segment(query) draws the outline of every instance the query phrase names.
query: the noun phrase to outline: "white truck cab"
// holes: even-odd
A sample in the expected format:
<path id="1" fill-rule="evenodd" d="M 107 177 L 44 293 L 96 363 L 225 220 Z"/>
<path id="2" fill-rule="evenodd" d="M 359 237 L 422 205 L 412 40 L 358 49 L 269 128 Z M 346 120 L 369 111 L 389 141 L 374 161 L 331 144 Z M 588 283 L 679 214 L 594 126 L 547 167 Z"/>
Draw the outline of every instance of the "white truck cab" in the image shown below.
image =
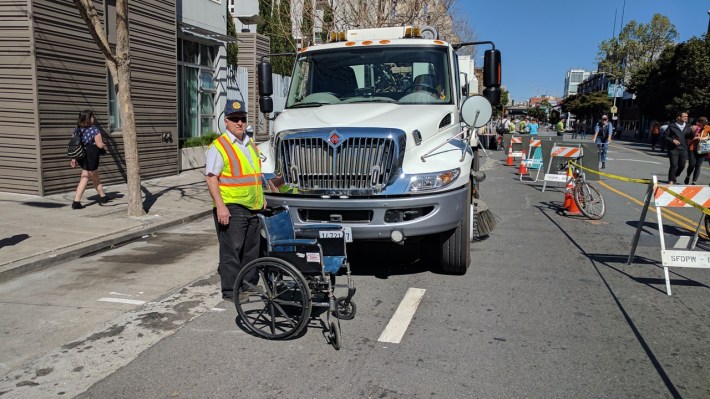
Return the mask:
<path id="1" fill-rule="evenodd" d="M 476 149 L 475 130 L 491 119 L 491 102 L 482 96 L 466 97 L 455 49 L 463 45 L 491 43 L 479 42 L 454 45 L 437 39 L 430 28 L 422 31 L 430 38 L 423 39 L 420 28 L 404 27 L 353 30 L 331 34 L 332 42 L 301 49 L 296 56 L 291 83 L 284 111 L 274 120 L 273 133 L 269 141 L 259 146 L 263 158 L 262 171 L 268 182 L 266 195 L 269 206 L 288 205 L 295 226 L 317 223 L 340 223 L 354 240 L 390 240 L 400 243 L 404 240 L 424 237 L 435 238 L 421 241 L 437 254 L 444 272 L 463 274 L 469 266 L 472 224 L 471 205 L 472 189 L 477 183 L 472 166 Z M 485 51 L 486 96 L 496 102 L 500 96 L 500 54 L 496 49 Z M 272 113 L 271 65 L 263 61 L 259 66 L 260 107 L 263 113 Z"/>

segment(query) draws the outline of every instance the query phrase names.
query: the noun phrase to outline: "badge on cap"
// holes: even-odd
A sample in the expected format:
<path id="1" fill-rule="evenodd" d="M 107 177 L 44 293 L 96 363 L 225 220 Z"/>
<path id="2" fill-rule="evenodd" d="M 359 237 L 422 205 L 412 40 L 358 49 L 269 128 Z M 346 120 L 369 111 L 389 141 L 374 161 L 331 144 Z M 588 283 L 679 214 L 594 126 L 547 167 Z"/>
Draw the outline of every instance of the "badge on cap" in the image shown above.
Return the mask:
<path id="1" fill-rule="evenodd" d="M 234 101 L 232 105 L 233 109 L 238 110 L 241 108 L 241 104 L 237 101 Z"/>

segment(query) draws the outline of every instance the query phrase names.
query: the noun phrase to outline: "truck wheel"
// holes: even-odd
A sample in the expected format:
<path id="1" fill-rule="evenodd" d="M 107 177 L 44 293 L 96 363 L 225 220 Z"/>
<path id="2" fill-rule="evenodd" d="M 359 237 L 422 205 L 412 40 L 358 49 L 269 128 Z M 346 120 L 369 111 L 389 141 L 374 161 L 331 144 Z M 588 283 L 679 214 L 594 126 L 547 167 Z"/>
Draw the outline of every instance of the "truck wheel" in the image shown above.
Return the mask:
<path id="1" fill-rule="evenodd" d="M 467 188 L 466 202 L 462 208 L 463 217 L 455 229 L 441 234 L 441 268 L 444 273 L 453 274 L 465 274 L 470 262 L 471 221 L 471 217 L 470 184 Z"/>

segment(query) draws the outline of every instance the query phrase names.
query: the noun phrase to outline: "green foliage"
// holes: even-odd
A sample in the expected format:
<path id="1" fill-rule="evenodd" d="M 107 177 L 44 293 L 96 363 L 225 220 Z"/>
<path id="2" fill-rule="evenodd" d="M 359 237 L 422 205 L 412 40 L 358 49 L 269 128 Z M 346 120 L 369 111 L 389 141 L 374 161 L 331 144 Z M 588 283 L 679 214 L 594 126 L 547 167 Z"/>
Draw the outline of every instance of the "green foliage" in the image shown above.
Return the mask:
<path id="1" fill-rule="evenodd" d="M 211 144 L 215 139 L 219 137 L 219 133 L 208 133 L 201 136 L 187 138 L 181 145 L 182 148 L 194 147 L 207 146 Z"/>
<path id="2" fill-rule="evenodd" d="M 291 18 L 290 1 L 283 1 L 275 2 L 272 9 L 272 0 L 259 0 L 259 14 L 262 18 L 262 22 L 257 27 L 257 32 L 270 37 L 270 53 L 296 53 L 296 46 L 293 40 L 291 27 L 292 23 Z M 272 69 L 273 73 L 280 74 L 284 76 L 291 76 L 294 58 L 286 56 L 271 57 Z"/>
<path id="3" fill-rule="evenodd" d="M 668 18 L 660 14 L 655 14 L 648 24 L 639 23 L 633 20 L 626 25 L 617 37 L 604 41 L 600 44 L 597 59 L 599 63 L 599 70 L 607 72 L 619 78 L 623 78 L 625 73 L 632 74 L 652 61 L 655 56 L 674 43 L 678 36 L 678 32 Z"/>
<path id="4" fill-rule="evenodd" d="M 636 94 L 640 110 L 645 114 L 659 120 L 669 120 L 674 118 L 676 111 L 688 111 L 692 117 L 707 116 L 710 109 L 710 56 L 710 37 L 699 38 L 695 37 L 687 41 L 665 50 L 657 60 L 636 71 L 632 76 L 627 89 Z"/>
<path id="5" fill-rule="evenodd" d="M 599 116 L 610 111 L 610 109 L 613 104 L 612 99 L 608 97 L 606 92 L 596 92 L 588 94 L 572 95 L 566 98 L 561 104 L 563 112 L 568 112 L 576 115 L 578 119 L 595 119 Z"/>
<path id="6" fill-rule="evenodd" d="M 227 47 L 227 64 L 236 68 L 238 64 L 237 58 L 238 54 L 238 47 L 237 43 L 228 43 L 226 47 Z M 236 28 L 231 14 L 227 11 L 227 35 L 234 37 L 236 37 Z M 228 4 L 226 9 L 228 10 Z"/>
<path id="7" fill-rule="evenodd" d="M 301 34 L 303 38 L 303 48 L 311 44 L 312 44 L 315 14 L 312 1 L 303 1 L 303 13 L 301 27 Z"/>
<path id="8" fill-rule="evenodd" d="M 323 4 L 323 28 L 321 34 L 320 33 L 322 43 L 327 43 L 328 33 L 334 30 L 334 17 L 333 10 L 330 3 L 327 2 Z"/>
<path id="9" fill-rule="evenodd" d="M 505 89 L 501 89 L 501 94 L 500 103 L 497 105 L 493 107 L 493 114 L 496 115 L 502 115 L 503 111 L 507 105 L 509 101 L 509 92 Z"/>
<path id="10" fill-rule="evenodd" d="M 526 112 L 529 117 L 538 119 L 540 121 L 544 121 L 546 118 L 546 114 L 545 110 L 540 107 L 529 107 Z"/>

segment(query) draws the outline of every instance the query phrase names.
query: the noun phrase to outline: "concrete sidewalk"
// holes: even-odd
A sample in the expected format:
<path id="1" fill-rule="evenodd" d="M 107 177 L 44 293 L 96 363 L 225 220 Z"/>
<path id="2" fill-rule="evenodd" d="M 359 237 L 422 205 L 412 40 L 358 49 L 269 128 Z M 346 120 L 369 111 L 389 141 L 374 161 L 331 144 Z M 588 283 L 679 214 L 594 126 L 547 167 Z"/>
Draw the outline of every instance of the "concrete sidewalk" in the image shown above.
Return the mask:
<path id="1" fill-rule="evenodd" d="M 142 181 L 144 205 L 149 211 L 144 217 L 127 217 L 126 184 L 108 185 L 104 187 L 111 201 L 102 207 L 97 203 L 98 195 L 90 184 L 81 203 L 87 207 L 80 210 L 71 210 L 74 192 L 45 196 L 0 193 L 0 281 L 66 261 L 170 227 L 212 214 L 212 206 L 202 170 L 198 169 L 172 176 Z"/>

